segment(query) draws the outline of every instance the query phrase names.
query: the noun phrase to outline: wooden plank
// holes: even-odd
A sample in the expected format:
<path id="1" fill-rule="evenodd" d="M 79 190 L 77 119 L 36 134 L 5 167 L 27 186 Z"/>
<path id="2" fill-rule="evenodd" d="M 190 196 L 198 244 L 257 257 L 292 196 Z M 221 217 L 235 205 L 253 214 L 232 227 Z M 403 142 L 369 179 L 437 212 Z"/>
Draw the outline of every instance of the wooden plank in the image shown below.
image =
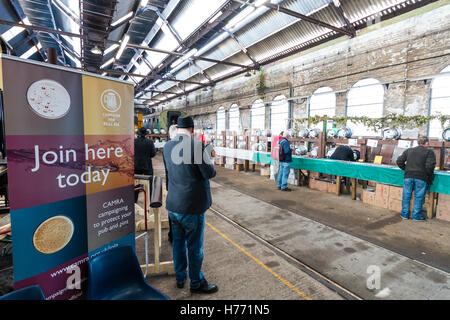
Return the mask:
<path id="1" fill-rule="evenodd" d="M 160 263 L 157 265 L 153 264 L 149 264 L 148 267 L 148 274 L 157 275 L 163 274 L 174 275 L 175 273 L 174 268 L 173 261 L 169 261 L 171 262 L 164 262 Z M 141 268 L 144 274 L 147 266 L 144 263 L 141 267 Z"/>
<path id="2" fill-rule="evenodd" d="M 352 178 L 351 181 L 351 192 L 352 200 L 356 200 L 357 183 L 358 180 L 356 178 Z"/>
<path id="3" fill-rule="evenodd" d="M 434 216 L 435 203 L 436 193 L 432 192 L 430 192 L 429 195 L 429 199 L 427 209 L 427 217 L 428 219 L 432 219 Z"/>
<path id="4" fill-rule="evenodd" d="M 339 196 L 340 196 L 341 179 L 341 178 L 342 177 L 338 176 L 336 178 L 336 195 Z"/>

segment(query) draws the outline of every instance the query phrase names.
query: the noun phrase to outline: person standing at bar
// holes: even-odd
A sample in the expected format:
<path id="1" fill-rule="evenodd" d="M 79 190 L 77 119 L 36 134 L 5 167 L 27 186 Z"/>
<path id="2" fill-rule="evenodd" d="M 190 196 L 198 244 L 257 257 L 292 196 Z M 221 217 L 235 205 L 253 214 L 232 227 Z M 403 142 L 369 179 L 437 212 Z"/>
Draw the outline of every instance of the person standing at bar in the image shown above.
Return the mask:
<path id="1" fill-rule="evenodd" d="M 134 142 L 135 151 L 134 160 L 134 173 L 140 175 L 144 175 L 151 176 L 149 183 L 150 187 L 150 190 L 152 190 L 152 182 L 153 172 L 152 159 L 156 154 L 156 150 L 154 144 L 152 140 L 146 137 L 147 133 L 147 129 L 141 127 L 137 132 L 137 137 Z M 135 202 L 137 202 L 138 196 L 138 192 L 135 192 Z"/>
<path id="2" fill-rule="evenodd" d="M 420 138 L 418 141 L 419 146 L 408 149 L 397 159 L 397 164 L 399 168 L 405 171 L 404 180 L 403 194 L 401 218 L 405 220 L 409 219 L 410 213 L 410 203 L 413 191 L 415 197 L 412 215 L 413 221 L 425 221 L 425 217 L 421 214 L 424 199 L 428 186 L 432 184 L 434 176 L 434 170 L 436 166 L 436 157 L 434 151 L 425 147 L 427 140 L 426 138 Z"/>
<path id="3" fill-rule="evenodd" d="M 209 180 L 215 177 L 216 172 L 209 157 L 205 152 L 206 148 L 202 142 L 194 138 L 194 123 L 191 117 L 178 117 L 177 137 L 166 144 L 164 148 L 164 162 L 167 173 L 168 191 L 166 202 L 166 207 L 168 211 L 172 228 L 172 248 L 177 287 L 183 288 L 187 278 L 187 268 L 189 269 L 190 287 L 190 292 L 210 294 L 218 291 L 218 286 L 207 282 L 202 272 L 205 215 L 212 203 Z"/>
<path id="4" fill-rule="evenodd" d="M 282 191 L 286 191 L 288 192 L 293 191 L 288 187 L 287 182 L 289 177 L 290 171 L 290 166 L 292 162 L 292 151 L 289 140 L 288 140 L 290 136 L 288 131 L 283 131 L 283 138 L 279 141 L 280 151 L 280 158 L 279 160 L 280 164 L 278 180 L 278 189 Z"/>

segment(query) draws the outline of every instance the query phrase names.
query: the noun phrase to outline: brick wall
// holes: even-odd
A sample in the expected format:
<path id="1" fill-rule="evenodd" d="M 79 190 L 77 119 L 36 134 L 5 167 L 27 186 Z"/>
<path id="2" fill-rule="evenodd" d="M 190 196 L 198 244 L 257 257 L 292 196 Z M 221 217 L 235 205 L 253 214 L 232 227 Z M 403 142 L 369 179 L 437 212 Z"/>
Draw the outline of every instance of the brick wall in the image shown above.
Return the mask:
<path id="1" fill-rule="evenodd" d="M 450 5 L 430 6 L 362 30 L 355 39 L 342 38 L 283 60 L 271 65 L 263 67 L 267 75 L 266 86 L 268 87 L 263 98 L 266 103 L 282 93 L 287 97 L 310 97 L 314 91 L 323 86 L 330 86 L 334 91 L 349 90 L 357 81 L 369 77 L 391 83 L 385 92 L 384 113 L 395 113 L 409 115 L 428 115 L 431 81 L 405 81 L 406 78 L 413 78 L 436 74 L 450 64 Z M 194 116 L 199 125 L 215 127 L 216 121 L 215 111 L 223 105 L 227 110 L 236 102 L 240 107 L 241 124 L 246 128 L 250 126 L 250 113 L 249 106 L 260 97 L 255 88 L 260 77 L 257 71 L 252 77 L 239 76 L 218 84 L 207 92 L 200 90 L 189 95 L 185 101 L 175 100 L 170 103 L 169 108 L 183 109 Z M 292 104 L 294 118 L 307 117 L 309 98 L 294 100 Z M 346 112 L 346 92 L 337 94 L 336 116 L 343 116 Z M 413 139 L 419 134 L 426 134 L 426 127 L 413 130 L 406 130 L 405 134 Z M 269 123 L 269 112 L 266 112 L 266 127 Z"/>

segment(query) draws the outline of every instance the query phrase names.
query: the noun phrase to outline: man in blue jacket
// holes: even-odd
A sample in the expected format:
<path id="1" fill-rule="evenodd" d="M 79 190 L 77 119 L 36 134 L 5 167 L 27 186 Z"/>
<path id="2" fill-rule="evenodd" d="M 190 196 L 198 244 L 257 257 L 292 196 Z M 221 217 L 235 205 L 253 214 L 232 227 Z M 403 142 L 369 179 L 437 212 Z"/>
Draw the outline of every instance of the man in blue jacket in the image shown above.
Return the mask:
<path id="1" fill-rule="evenodd" d="M 283 138 L 279 142 L 281 151 L 280 158 L 280 166 L 278 180 L 278 189 L 282 191 L 286 191 L 288 192 L 293 191 L 287 187 L 287 182 L 289 177 L 290 171 L 290 166 L 292 162 L 292 151 L 289 140 L 289 134 L 286 130 L 283 134 Z"/>
<path id="2" fill-rule="evenodd" d="M 177 137 L 166 143 L 164 150 L 164 162 L 166 170 L 166 177 L 168 184 L 168 192 L 166 202 L 166 206 L 170 218 L 172 230 L 172 247 L 175 273 L 178 288 L 183 288 L 187 277 L 187 269 L 189 265 L 190 291 L 197 293 L 213 293 L 218 291 L 218 286 L 208 283 L 205 279 L 201 270 L 203 259 L 203 249 L 205 218 L 205 213 L 211 205 L 212 201 L 209 180 L 215 177 L 216 172 L 203 143 L 193 137 L 194 131 L 194 123 L 191 117 L 178 117 Z M 188 260 L 186 256 L 187 249 Z"/>

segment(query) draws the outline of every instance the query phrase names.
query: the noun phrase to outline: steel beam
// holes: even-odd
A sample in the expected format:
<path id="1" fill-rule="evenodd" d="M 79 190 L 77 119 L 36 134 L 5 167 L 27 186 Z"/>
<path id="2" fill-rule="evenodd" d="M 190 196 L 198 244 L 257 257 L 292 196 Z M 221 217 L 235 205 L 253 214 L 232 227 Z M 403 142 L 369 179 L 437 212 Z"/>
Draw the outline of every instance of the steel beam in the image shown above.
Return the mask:
<path id="1" fill-rule="evenodd" d="M 230 36 L 237 44 L 241 49 L 242 52 L 247 55 L 248 58 L 254 63 L 255 67 L 259 69 L 259 64 L 256 60 L 240 42 L 234 34 L 229 30 L 224 28 L 224 31 L 227 32 Z"/>
<path id="2" fill-rule="evenodd" d="M 334 31 L 338 33 L 346 35 L 352 37 L 353 35 L 350 31 L 336 27 L 327 23 L 323 22 L 311 17 L 307 16 L 286 8 L 282 7 L 278 5 L 275 5 L 269 2 L 267 2 L 263 4 L 263 5 L 273 10 L 278 11 L 283 13 L 297 18 L 320 26 Z"/>
<path id="3" fill-rule="evenodd" d="M 340 0 L 334 0 L 333 2 L 334 6 L 337 10 L 339 15 L 344 21 L 344 22 L 346 25 L 348 30 L 352 33 L 352 37 L 355 37 L 356 35 L 356 31 L 353 25 L 348 19 L 342 6 L 340 2 Z"/>
<path id="4" fill-rule="evenodd" d="M 234 14 L 238 8 L 239 10 L 240 4 L 231 0 L 227 4 L 228 6 L 223 12 L 221 16 L 212 23 L 208 23 L 204 24 L 198 32 L 184 41 L 183 44 L 185 47 L 190 48 L 196 44 L 200 40 L 204 38 L 207 34 L 213 30 L 218 26 L 223 23 L 222 21 L 228 18 L 233 14 Z M 160 68 L 156 68 L 153 72 L 153 74 L 157 74 L 169 66 L 179 58 L 175 56 L 169 56 L 164 59 Z M 148 86 L 147 81 L 143 81 L 140 85 L 138 85 L 137 89 L 139 92 L 139 89 Z"/>
<path id="5" fill-rule="evenodd" d="M 173 78 L 164 78 L 161 76 L 157 76 L 145 75 L 130 73 L 121 71 L 113 70 L 107 70 L 101 69 L 100 72 L 105 72 L 109 74 L 123 75 L 131 77 L 136 77 L 148 79 L 162 80 L 167 81 L 183 83 L 201 85 L 203 85 L 203 83 L 196 82 L 187 80 L 181 80 Z"/>

